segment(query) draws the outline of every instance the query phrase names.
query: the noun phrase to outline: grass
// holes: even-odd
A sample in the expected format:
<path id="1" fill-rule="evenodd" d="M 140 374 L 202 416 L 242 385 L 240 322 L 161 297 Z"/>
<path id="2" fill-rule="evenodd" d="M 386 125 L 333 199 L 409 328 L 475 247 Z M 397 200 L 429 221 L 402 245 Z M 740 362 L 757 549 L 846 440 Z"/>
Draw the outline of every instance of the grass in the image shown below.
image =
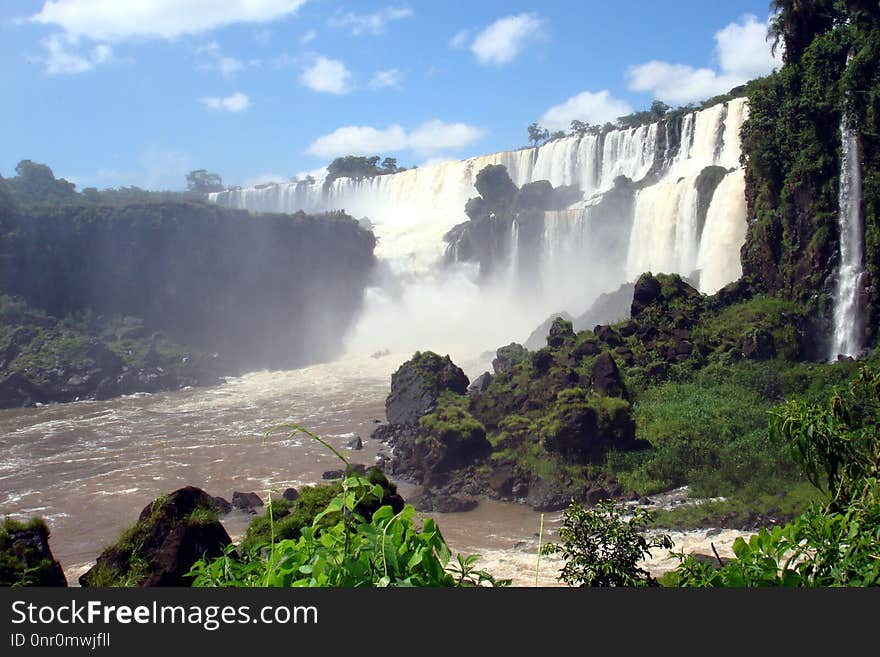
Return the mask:
<path id="1" fill-rule="evenodd" d="M 801 482 L 777 494 L 758 493 L 753 494 L 743 491 L 732 497 L 722 500 L 707 501 L 703 503 L 674 509 L 657 511 L 654 526 L 661 529 L 674 530 L 686 530 L 716 527 L 737 529 L 754 524 L 764 526 L 785 524 L 805 511 L 811 503 L 824 499 L 820 491 L 807 482 Z"/>

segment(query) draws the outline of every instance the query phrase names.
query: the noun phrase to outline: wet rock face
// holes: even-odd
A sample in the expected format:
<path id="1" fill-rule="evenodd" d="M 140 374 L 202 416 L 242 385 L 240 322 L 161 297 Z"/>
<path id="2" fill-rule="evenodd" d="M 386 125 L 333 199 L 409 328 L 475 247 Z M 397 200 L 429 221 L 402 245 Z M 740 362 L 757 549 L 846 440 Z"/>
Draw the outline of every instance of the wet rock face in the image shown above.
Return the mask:
<path id="1" fill-rule="evenodd" d="M 210 559 L 221 555 L 225 547 L 232 543 L 228 533 L 212 514 L 216 508 L 216 499 L 197 487 L 187 486 L 155 500 L 143 509 L 136 524 L 124 533 L 117 543 L 104 551 L 97 559 L 96 565 L 79 578 L 80 586 L 190 586 L 191 580 L 185 576 L 196 561 L 203 557 Z"/>
<path id="2" fill-rule="evenodd" d="M 469 380 L 462 370 L 454 364 L 448 356 L 442 357 L 432 352 L 416 353 L 413 358 L 403 364 L 392 376 L 391 391 L 386 401 L 386 415 L 389 423 L 396 425 L 416 425 L 421 417 L 434 409 L 441 394 L 446 390 L 459 394 L 466 394 Z"/>

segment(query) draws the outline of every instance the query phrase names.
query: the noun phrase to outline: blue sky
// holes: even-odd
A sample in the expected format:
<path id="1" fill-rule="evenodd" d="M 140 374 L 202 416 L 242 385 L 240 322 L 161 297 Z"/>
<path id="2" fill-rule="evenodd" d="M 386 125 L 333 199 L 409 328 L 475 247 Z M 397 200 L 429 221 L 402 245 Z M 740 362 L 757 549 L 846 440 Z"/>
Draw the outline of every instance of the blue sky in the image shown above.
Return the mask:
<path id="1" fill-rule="evenodd" d="M 220 173 L 228 185 L 283 179 L 322 167 L 336 155 L 353 153 L 393 156 L 404 166 L 521 147 L 527 141 L 526 126 L 534 120 L 552 128 L 566 127 L 573 117 L 597 123 L 649 105 L 657 97 L 674 106 L 715 95 L 777 66 L 764 39 L 769 1 L 642 0 L 525 2 L 516 0 L 373 2 L 366 0 L 19 0 L 0 4 L 0 83 L 5 92 L 0 108 L 0 175 L 13 176 L 16 163 L 26 158 L 45 163 L 81 187 L 137 185 L 153 189 L 182 189 L 186 172 L 201 167 Z"/>

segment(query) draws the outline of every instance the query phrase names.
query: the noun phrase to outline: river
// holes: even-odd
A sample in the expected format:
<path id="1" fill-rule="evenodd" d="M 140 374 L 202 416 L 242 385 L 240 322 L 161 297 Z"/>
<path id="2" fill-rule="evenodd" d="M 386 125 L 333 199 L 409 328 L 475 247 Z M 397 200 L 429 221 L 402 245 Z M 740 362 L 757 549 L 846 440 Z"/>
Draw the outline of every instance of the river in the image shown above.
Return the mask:
<path id="1" fill-rule="evenodd" d="M 368 437 L 378 421 L 384 420 L 384 401 L 390 389 L 390 375 L 409 356 L 393 353 L 379 358 L 352 358 L 290 371 L 258 372 L 230 379 L 222 385 L 154 394 L 139 394 L 103 401 L 86 401 L 0 411 L 0 513 L 17 517 L 44 516 L 50 527 L 52 549 L 72 586 L 105 547 L 115 542 L 121 531 L 133 523 L 144 506 L 158 496 L 189 484 L 230 500 L 233 491 L 256 492 L 265 500 L 287 488 L 320 483 L 322 472 L 340 467 L 339 461 L 322 446 L 301 434 L 291 439 L 281 432 L 264 441 L 264 431 L 282 422 L 296 422 L 324 438 L 357 463 L 371 464 L 384 445 Z M 544 557 L 538 565 L 537 550 L 541 514 L 523 505 L 484 500 L 473 512 L 433 515 L 454 551 L 482 554 L 481 565 L 497 576 L 511 578 L 515 585 L 534 585 L 536 568 L 541 586 L 557 584 L 560 559 Z M 708 550 L 706 531 L 674 534 L 677 548 Z M 241 537 L 251 516 L 236 510 L 221 519 L 233 539 Z M 727 555 L 736 532 L 709 533 L 721 553 Z M 544 514 L 545 541 L 551 538 L 562 514 Z M 463 367 L 471 379 L 488 368 L 485 361 L 472 361 Z M 647 565 L 659 573 L 675 564 L 657 554 Z M 346 452 L 343 446 L 355 436 L 362 436 L 363 450 Z M 399 487 L 405 498 L 414 488 L 402 482 Z"/>

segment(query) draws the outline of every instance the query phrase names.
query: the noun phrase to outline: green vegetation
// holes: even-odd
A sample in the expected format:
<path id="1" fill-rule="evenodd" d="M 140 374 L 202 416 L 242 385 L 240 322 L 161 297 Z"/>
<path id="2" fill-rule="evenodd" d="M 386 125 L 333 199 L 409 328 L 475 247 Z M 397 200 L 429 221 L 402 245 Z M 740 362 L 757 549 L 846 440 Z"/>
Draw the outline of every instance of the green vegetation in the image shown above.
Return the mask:
<path id="1" fill-rule="evenodd" d="M 652 520 L 652 514 L 644 509 L 635 509 L 631 517 L 624 519 L 620 508 L 610 501 L 602 501 L 588 509 L 578 503 L 572 503 L 563 513 L 563 523 L 559 530 L 560 544 L 548 543 L 542 547 L 542 554 L 561 554 L 565 562 L 557 579 L 571 586 L 604 587 L 622 587 L 659 586 L 658 582 L 645 570 L 638 565 L 642 559 L 651 555 L 651 550 L 662 548 L 669 549 L 673 547 L 673 541 L 665 534 L 647 539 L 642 531 Z"/>
<path id="2" fill-rule="evenodd" d="M 396 513 L 390 504 L 382 504 L 387 492 L 375 473 L 369 478 L 351 474 L 335 487 L 333 496 L 312 518 L 310 523 L 298 529 L 298 538 L 279 538 L 274 521 L 274 505 L 269 509 L 269 541 L 260 543 L 257 531 L 251 532 L 240 554 L 231 546 L 218 559 L 197 561 L 191 571 L 194 586 L 239 586 L 288 587 L 433 586 L 454 587 L 509 584 L 508 580 L 497 580 L 487 572 L 475 568 L 476 556 L 458 556 L 454 559 L 436 523 L 430 517 L 417 521 L 413 507 L 407 504 Z M 328 447 L 325 441 L 296 425 L 281 425 L 266 433 L 281 430 L 304 433 Z M 307 506 L 311 510 L 319 506 L 316 494 L 303 508 L 298 499 L 294 513 Z M 350 464 L 334 449 L 330 448 L 350 473 Z M 322 487 L 322 494 L 328 493 L 331 487 Z M 266 537 L 262 528 L 259 536 Z"/>
<path id="3" fill-rule="evenodd" d="M 733 547 L 737 559 L 720 568 L 683 556 L 676 576 L 680 586 L 867 586 L 880 584 L 880 375 L 871 367 L 863 366 L 848 389 L 840 389 L 829 399 L 818 404 L 792 400 L 774 414 L 773 431 L 775 437 L 789 446 L 811 483 L 824 494 L 822 501 L 814 504 L 794 521 L 784 526 L 761 530 L 748 541 L 738 538 Z"/>
<path id="4" fill-rule="evenodd" d="M 0 525 L 0 586 L 6 587 L 15 586 L 50 586 L 59 584 L 59 578 L 63 580 L 60 566 L 53 560 L 48 548 L 49 529 L 43 519 L 35 517 L 26 522 L 18 521 L 7 516 Z"/>
<path id="5" fill-rule="evenodd" d="M 325 185 L 338 178 L 351 178 L 358 179 L 403 172 L 406 168 L 398 166 L 396 158 L 387 157 L 380 162 L 380 156 L 373 156 L 369 157 L 349 155 L 337 158 L 330 163 L 327 168 L 327 175 L 325 179 Z"/>
<path id="6" fill-rule="evenodd" d="M 863 214 L 865 230 L 865 261 L 871 280 L 877 280 L 880 269 L 880 113 L 877 109 L 880 96 L 880 62 L 876 56 L 880 43 L 880 10 L 876 3 L 827 0 L 806 3 L 778 0 L 773 6 L 779 11 L 771 27 L 771 35 L 784 49 L 785 65 L 779 72 L 754 83 L 749 94 L 750 114 L 742 133 L 748 208 L 751 219 L 742 257 L 744 275 L 753 287 L 809 304 L 812 317 L 827 317 L 831 309 L 828 284 L 836 272 L 838 236 L 837 219 L 841 144 L 840 124 L 844 115 L 857 134 L 863 174 Z M 880 307 L 880 287 L 869 286 L 867 304 L 869 345 L 876 342 Z"/>

